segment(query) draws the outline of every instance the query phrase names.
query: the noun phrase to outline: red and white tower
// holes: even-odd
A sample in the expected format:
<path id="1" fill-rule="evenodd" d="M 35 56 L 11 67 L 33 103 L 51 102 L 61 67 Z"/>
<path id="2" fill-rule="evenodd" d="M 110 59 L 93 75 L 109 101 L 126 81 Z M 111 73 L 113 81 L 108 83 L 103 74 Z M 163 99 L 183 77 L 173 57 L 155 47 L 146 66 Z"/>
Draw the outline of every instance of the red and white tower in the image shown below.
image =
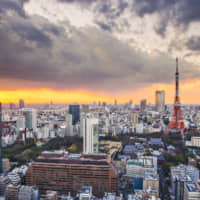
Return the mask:
<path id="1" fill-rule="evenodd" d="M 176 130 L 181 132 L 182 136 L 184 135 L 185 124 L 184 123 L 181 112 L 181 106 L 179 94 L 179 77 L 178 62 L 178 58 L 176 58 L 176 65 L 175 82 L 176 88 L 175 101 L 174 105 L 172 118 L 165 131 L 165 133 L 169 132 L 172 129 L 176 129 Z"/>

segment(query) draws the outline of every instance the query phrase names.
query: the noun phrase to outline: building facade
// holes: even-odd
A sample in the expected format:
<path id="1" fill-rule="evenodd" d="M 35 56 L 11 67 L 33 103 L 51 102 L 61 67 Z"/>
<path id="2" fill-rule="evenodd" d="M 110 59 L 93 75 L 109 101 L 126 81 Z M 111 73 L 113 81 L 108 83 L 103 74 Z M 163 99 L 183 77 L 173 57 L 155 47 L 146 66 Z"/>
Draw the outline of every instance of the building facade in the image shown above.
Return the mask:
<path id="1" fill-rule="evenodd" d="M 73 104 L 75 105 L 69 105 L 69 114 L 73 115 L 72 116 L 72 125 L 74 125 L 78 122 L 80 121 L 80 105 Z"/>
<path id="2" fill-rule="evenodd" d="M 102 197 L 105 192 L 118 192 L 118 177 L 117 172 L 112 162 L 110 157 L 105 154 L 89 154 L 85 155 L 69 154 L 66 152 L 60 151 L 58 152 L 43 152 L 37 159 L 29 168 L 26 175 L 26 183 L 29 185 L 36 185 L 39 189 L 40 194 L 45 194 L 47 190 L 57 191 L 59 195 L 65 195 L 69 192 L 73 195 L 80 190 L 81 186 L 92 186 L 94 195 L 98 197 Z"/>
<path id="3" fill-rule="evenodd" d="M 98 119 L 93 117 L 92 115 L 84 115 L 84 113 L 81 117 L 81 133 L 83 137 L 83 152 L 87 154 L 90 153 L 98 153 Z"/>
<path id="4" fill-rule="evenodd" d="M 165 91 L 156 91 L 155 98 L 155 103 L 156 111 L 161 112 L 163 112 L 165 109 Z"/>

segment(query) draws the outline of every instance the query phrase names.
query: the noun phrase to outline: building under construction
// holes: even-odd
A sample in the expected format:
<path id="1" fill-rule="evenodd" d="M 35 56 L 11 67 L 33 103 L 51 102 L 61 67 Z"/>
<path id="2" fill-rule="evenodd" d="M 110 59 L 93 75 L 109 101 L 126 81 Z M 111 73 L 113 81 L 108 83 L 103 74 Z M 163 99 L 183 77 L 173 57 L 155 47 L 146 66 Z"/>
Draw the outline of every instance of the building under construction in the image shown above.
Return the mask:
<path id="1" fill-rule="evenodd" d="M 44 152 L 38 157 L 36 161 L 32 163 L 27 172 L 26 177 L 26 181 L 27 185 L 37 185 L 39 189 L 40 195 L 45 194 L 49 190 L 57 191 L 59 195 L 66 195 L 69 191 L 73 196 L 80 190 L 81 186 L 92 186 L 94 195 L 101 198 L 104 194 L 104 192 L 117 192 L 118 188 L 118 176 L 114 166 L 109 156 L 105 154 L 89 154 L 85 155 L 75 154 L 70 154 L 67 152 L 58 151 L 56 152 Z"/>

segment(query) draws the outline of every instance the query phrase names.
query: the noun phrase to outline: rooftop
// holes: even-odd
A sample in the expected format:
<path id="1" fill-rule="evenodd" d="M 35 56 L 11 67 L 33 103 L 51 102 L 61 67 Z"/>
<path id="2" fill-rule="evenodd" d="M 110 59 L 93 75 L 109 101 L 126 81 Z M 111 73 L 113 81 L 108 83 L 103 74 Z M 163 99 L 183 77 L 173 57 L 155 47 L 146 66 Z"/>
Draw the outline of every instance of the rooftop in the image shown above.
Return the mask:
<path id="1" fill-rule="evenodd" d="M 105 154 L 71 154 L 65 151 L 56 151 L 52 152 L 48 151 L 44 151 L 36 160 L 36 162 L 55 163 L 61 163 L 72 164 L 76 164 L 95 165 L 108 165 L 111 163 L 111 159 L 109 155 Z"/>

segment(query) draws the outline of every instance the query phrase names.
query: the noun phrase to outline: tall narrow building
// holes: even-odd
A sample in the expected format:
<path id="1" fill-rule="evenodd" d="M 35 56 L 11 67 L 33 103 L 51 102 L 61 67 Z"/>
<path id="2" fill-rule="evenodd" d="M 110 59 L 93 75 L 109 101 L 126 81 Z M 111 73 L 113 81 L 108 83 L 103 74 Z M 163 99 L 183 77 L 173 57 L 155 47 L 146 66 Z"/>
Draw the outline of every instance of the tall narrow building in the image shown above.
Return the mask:
<path id="1" fill-rule="evenodd" d="M 83 153 L 87 154 L 92 153 L 98 153 L 98 119 L 93 117 L 91 114 L 83 114 L 81 117 L 81 134 L 83 137 Z"/>
<path id="2" fill-rule="evenodd" d="M 31 130 L 36 131 L 37 127 L 37 110 L 32 108 L 24 108 L 23 111 L 25 118 L 25 128 L 28 128 L 26 129 Z"/>
<path id="3" fill-rule="evenodd" d="M 1 174 L 3 170 L 2 169 L 2 143 L 1 139 L 2 135 L 2 105 L 0 102 L 0 174 Z"/>
<path id="4" fill-rule="evenodd" d="M 21 99 L 19 101 L 19 107 L 20 109 L 24 108 L 25 104 L 24 105 L 24 101 L 25 100 Z"/>
<path id="5" fill-rule="evenodd" d="M 146 110 L 146 106 L 147 102 L 146 99 L 142 99 L 144 100 L 141 100 L 140 105 L 140 109 L 141 111 L 145 111 Z"/>
<path id="6" fill-rule="evenodd" d="M 156 91 L 155 98 L 155 103 L 156 111 L 161 112 L 163 112 L 165 109 L 165 91 Z"/>
<path id="7" fill-rule="evenodd" d="M 176 131 L 180 131 L 183 137 L 184 133 L 185 125 L 183 119 L 182 120 L 181 106 L 179 94 L 179 75 L 178 62 L 178 58 L 176 58 L 176 65 L 175 82 L 175 101 L 174 105 L 172 118 L 166 130 L 165 129 L 165 133 L 169 132 L 171 129 L 175 129 Z"/>
<path id="8" fill-rule="evenodd" d="M 80 105 L 73 104 L 75 105 L 69 105 L 69 114 L 73 115 L 72 116 L 72 124 L 74 125 L 78 122 L 80 121 Z"/>

